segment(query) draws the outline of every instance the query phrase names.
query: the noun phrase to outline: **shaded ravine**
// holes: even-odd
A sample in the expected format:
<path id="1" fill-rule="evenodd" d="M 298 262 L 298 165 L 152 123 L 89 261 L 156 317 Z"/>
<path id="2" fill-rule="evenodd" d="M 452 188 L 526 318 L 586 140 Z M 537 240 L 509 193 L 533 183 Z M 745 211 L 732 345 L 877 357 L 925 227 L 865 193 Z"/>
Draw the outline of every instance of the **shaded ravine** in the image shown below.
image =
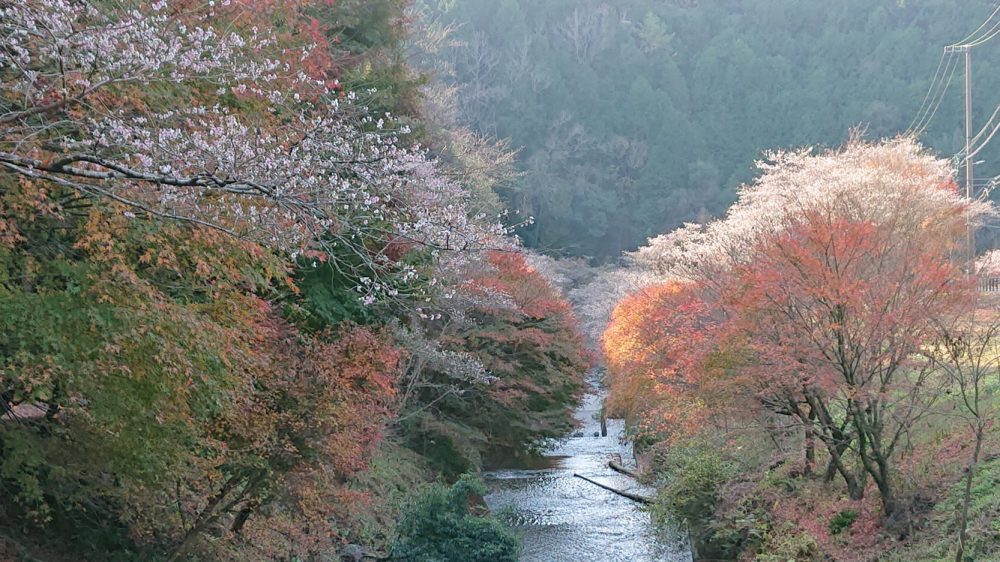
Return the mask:
<path id="1" fill-rule="evenodd" d="M 523 538 L 522 562 L 691 562 L 691 553 L 686 543 L 667 539 L 657 532 L 648 515 L 637 503 L 575 477 L 575 473 L 618 489 L 649 496 L 654 491 L 615 471 L 607 467 L 608 456 L 618 453 L 627 465 L 632 460 L 631 446 L 620 441 L 624 426 L 622 420 L 607 420 L 607 437 L 601 437 L 598 417 L 604 393 L 595 380 L 591 380 L 589 390 L 574 414 L 580 425 L 571 435 L 548 449 L 542 459 L 491 470 L 484 474 L 490 490 L 485 499 L 490 509 L 495 512 L 507 511 L 507 519 Z"/>

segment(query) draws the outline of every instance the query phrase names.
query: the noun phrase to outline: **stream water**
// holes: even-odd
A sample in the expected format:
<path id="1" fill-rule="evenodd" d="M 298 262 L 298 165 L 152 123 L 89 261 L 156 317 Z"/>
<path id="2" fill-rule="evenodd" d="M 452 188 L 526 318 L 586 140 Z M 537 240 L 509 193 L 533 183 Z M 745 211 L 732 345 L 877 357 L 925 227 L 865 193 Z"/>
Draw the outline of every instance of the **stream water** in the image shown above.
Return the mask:
<path id="1" fill-rule="evenodd" d="M 604 394 L 593 380 L 589 391 L 574 414 L 580 425 L 571 435 L 548 448 L 539 460 L 513 462 L 486 472 L 485 477 L 490 490 L 485 500 L 493 512 L 507 511 L 508 520 L 521 535 L 523 542 L 521 562 L 690 562 L 692 557 L 686 543 L 666 537 L 655 528 L 648 513 L 638 504 L 574 476 L 578 474 L 614 488 L 651 496 L 654 491 L 607 467 L 611 454 L 619 454 L 626 465 L 632 462 L 631 447 L 620 439 L 625 428 L 621 420 L 607 420 L 607 437 L 602 437 L 598 415 Z"/>

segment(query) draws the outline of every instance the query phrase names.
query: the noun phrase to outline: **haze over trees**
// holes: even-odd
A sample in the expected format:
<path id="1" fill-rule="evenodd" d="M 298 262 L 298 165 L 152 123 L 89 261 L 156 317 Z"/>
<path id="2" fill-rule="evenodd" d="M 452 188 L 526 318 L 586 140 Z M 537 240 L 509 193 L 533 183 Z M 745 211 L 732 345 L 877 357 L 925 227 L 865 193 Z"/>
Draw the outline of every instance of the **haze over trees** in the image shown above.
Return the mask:
<path id="1" fill-rule="evenodd" d="M 967 36 L 996 7 L 990 0 L 899 2 L 895 0 L 799 0 L 649 1 L 423 0 L 424 10 L 442 26 L 451 26 L 454 47 L 436 55 L 447 64 L 441 78 L 459 87 L 461 117 L 477 131 L 509 139 L 522 149 L 517 163 L 526 175 L 503 195 L 509 206 L 537 218 L 523 236 L 528 245 L 563 254 L 615 258 L 622 249 L 635 249 L 648 237 L 721 213 L 735 198 L 735 187 L 753 177 L 753 162 L 768 148 L 841 145 L 852 126 L 863 126 L 873 139 L 906 131 L 918 113 L 943 47 Z M 958 152 L 964 143 L 960 68 L 923 140 L 946 157 Z M 997 46 L 986 44 L 975 53 L 976 123 L 984 124 L 999 101 Z M 984 178 L 998 173 L 995 149 L 982 153 Z"/>

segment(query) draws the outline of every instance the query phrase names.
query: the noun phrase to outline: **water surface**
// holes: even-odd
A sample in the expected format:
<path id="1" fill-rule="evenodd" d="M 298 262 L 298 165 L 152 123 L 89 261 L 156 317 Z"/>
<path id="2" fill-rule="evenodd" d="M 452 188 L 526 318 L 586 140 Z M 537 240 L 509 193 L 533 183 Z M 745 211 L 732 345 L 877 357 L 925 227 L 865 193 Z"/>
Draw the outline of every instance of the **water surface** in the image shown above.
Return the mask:
<path id="1" fill-rule="evenodd" d="M 604 394 L 593 382 L 590 390 L 575 413 L 580 425 L 571 435 L 549 448 L 542 458 L 529 462 L 511 462 L 516 466 L 491 470 L 484 475 L 490 490 L 485 500 L 492 511 L 510 510 L 509 521 L 524 538 L 521 562 L 691 562 L 691 555 L 687 544 L 661 536 L 640 504 L 572 476 L 576 473 L 614 488 L 651 496 L 654 491 L 607 467 L 607 461 L 612 454 L 619 454 L 627 465 L 632 460 L 631 447 L 620 440 L 624 428 L 622 420 L 607 420 L 608 437 L 600 437 L 600 422 L 596 419 Z"/>

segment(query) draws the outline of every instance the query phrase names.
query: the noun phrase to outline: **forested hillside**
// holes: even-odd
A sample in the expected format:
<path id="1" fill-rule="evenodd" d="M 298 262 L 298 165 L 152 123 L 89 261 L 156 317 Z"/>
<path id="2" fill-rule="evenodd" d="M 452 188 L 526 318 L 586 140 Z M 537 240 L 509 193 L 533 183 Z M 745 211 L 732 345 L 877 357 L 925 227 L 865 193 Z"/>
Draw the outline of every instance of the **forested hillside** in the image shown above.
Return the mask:
<path id="1" fill-rule="evenodd" d="M 483 490 L 463 473 L 478 471 L 483 456 L 499 448 L 516 455 L 566 430 L 588 361 L 571 309 L 556 288 L 529 266 L 510 228 L 500 223 L 492 180 L 508 175 L 506 150 L 459 128 L 434 126 L 423 118 L 422 77 L 405 63 L 402 44 L 407 32 L 402 0 L 153 2 L 33 0 L 0 3 L 0 491 L 0 560 L 324 560 L 392 555 L 411 560 L 462 544 L 462 560 L 514 560 L 518 541 L 495 521 L 467 512 L 467 499 Z M 436 514 L 437 545 L 418 523 Z"/>
<path id="2" fill-rule="evenodd" d="M 522 149 L 517 163 L 527 173 L 504 194 L 511 207 L 536 216 L 536 223 L 523 234 L 529 245 L 552 251 L 609 258 L 683 222 L 720 214 L 735 198 L 735 186 L 753 176 L 753 163 L 764 149 L 810 145 L 838 146 L 853 127 L 862 126 L 870 137 L 892 136 L 907 129 L 916 117 L 944 47 L 965 37 L 996 7 L 988 0 L 837 0 L 669 0 L 583 0 L 424 0 L 423 10 L 440 26 L 451 29 L 452 47 L 436 54 L 441 78 L 460 87 L 460 116 L 477 131 L 510 139 Z M 958 152 L 964 143 L 961 67 L 923 140 L 946 156 Z M 1000 101 L 1000 50 L 988 44 L 976 49 L 974 65 L 977 131 Z M 999 173 L 994 151 L 982 153 L 984 177 Z"/>

